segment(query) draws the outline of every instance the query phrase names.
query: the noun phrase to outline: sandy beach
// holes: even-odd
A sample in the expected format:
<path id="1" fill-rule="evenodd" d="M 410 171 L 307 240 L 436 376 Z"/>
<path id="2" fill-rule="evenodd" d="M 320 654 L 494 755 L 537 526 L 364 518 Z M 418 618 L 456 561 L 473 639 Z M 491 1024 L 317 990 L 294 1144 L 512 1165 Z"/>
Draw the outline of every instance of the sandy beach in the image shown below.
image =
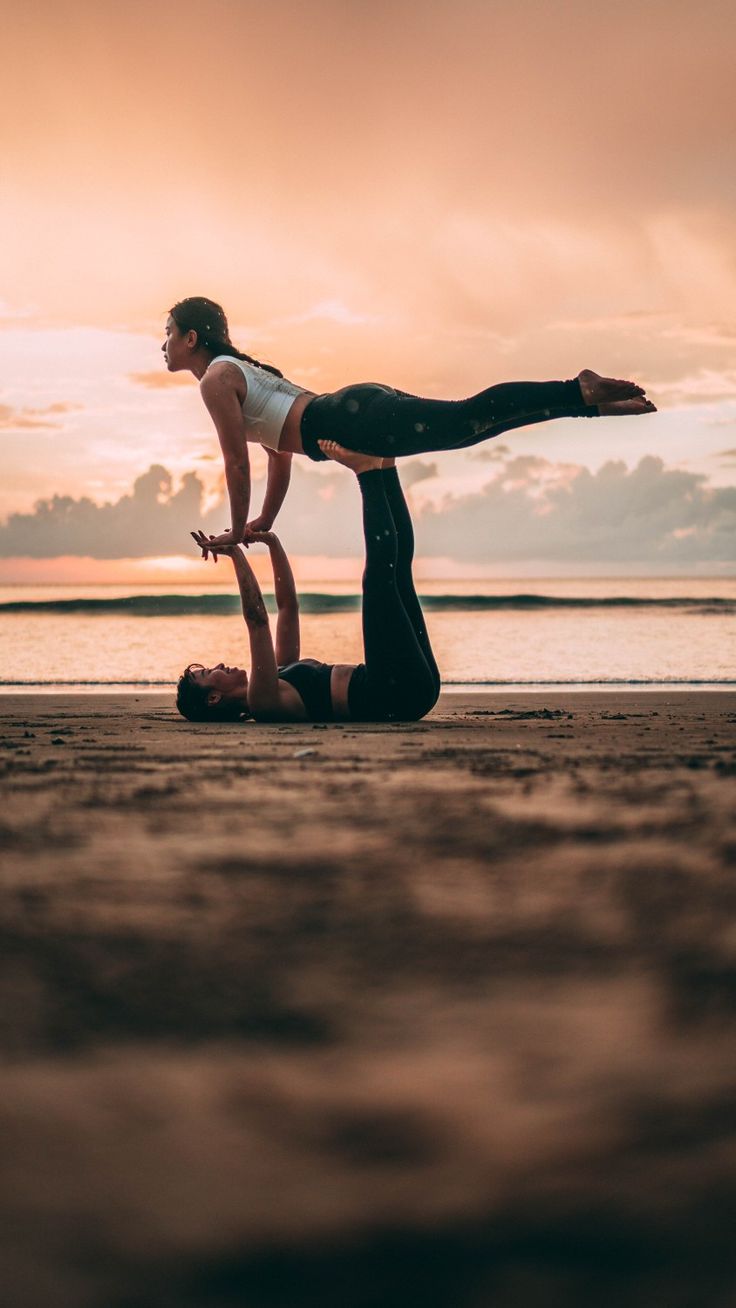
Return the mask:
<path id="1" fill-rule="evenodd" d="M 0 1237 L 4 1302 L 11 1308 L 405 1308 L 589 1308 L 726 1308 L 733 1304 L 736 1165 L 733 1032 L 736 965 L 736 695 L 722 693 L 446 694 L 430 718 L 410 726 L 193 726 L 177 717 L 169 696 L 15 695 L 0 698 L 2 949 L 0 1112 L 3 1132 Z"/>

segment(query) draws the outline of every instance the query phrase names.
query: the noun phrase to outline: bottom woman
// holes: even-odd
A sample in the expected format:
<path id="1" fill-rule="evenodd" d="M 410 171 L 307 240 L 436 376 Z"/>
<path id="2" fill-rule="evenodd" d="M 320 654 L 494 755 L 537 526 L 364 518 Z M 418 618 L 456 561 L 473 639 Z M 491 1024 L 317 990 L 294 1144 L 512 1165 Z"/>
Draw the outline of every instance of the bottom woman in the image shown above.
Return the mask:
<path id="1" fill-rule="evenodd" d="M 213 668 L 190 664 L 178 681 L 177 708 L 189 720 L 236 720 L 249 715 L 259 721 L 328 721 L 336 719 L 367 721 L 418 720 L 431 710 L 439 696 L 440 680 L 413 582 L 412 565 L 414 544 L 411 520 L 395 466 L 384 467 L 384 459 L 354 453 L 326 441 L 323 452 L 355 471 L 361 493 L 366 557 L 362 585 L 362 619 L 365 662 L 356 666 L 301 659 L 298 608 L 295 585 L 285 551 L 273 532 L 253 534 L 270 547 L 278 614 L 275 651 L 261 591 L 247 558 L 238 546 L 223 551 L 233 558 L 251 649 L 251 673 L 220 664 Z M 192 533 L 207 557 L 208 536 Z"/>

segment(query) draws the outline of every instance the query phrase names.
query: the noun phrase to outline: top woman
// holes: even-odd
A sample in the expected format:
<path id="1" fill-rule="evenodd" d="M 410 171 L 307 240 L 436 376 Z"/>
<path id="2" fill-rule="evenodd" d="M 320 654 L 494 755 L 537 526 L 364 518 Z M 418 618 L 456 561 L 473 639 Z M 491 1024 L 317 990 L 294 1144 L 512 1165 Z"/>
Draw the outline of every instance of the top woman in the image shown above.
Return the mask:
<path id="1" fill-rule="evenodd" d="M 162 349 L 169 371 L 189 370 L 200 382 L 200 391 L 216 427 L 223 454 L 231 515 L 231 529 L 211 541 L 214 551 L 245 541 L 249 531 L 269 531 L 288 489 L 292 454 L 305 454 L 314 461 L 324 459 L 318 440 L 335 441 L 351 450 L 382 457 L 409 456 L 468 447 L 513 428 L 561 417 L 640 414 L 656 411 L 641 387 L 631 382 L 601 377 L 586 369 L 569 381 L 502 383 L 461 401 L 426 400 L 375 382 L 353 385 L 319 396 L 285 379 L 278 370 L 236 350 L 231 341 L 223 308 L 205 297 L 189 297 L 175 304 L 168 315 Z M 267 486 L 260 516 L 249 522 L 250 482 L 247 442 L 261 443 L 269 455 Z"/>

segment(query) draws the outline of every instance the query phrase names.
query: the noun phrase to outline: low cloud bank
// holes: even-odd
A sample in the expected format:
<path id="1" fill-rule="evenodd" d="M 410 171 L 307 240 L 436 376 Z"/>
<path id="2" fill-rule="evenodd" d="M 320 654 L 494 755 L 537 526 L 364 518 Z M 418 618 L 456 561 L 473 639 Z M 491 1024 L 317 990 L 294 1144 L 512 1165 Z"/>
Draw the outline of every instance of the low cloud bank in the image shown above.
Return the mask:
<path id="1" fill-rule="evenodd" d="M 415 514 L 417 553 L 477 563 L 514 562 L 535 559 L 570 562 L 641 563 L 687 566 L 704 563 L 725 564 L 736 562 L 736 487 L 713 488 L 704 476 L 666 467 L 662 460 L 648 455 L 631 471 L 621 461 L 609 462 L 595 473 L 576 465 L 565 465 L 534 457 L 508 457 L 494 459 L 494 475 L 478 491 L 423 505 Z M 204 486 L 196 473 L 187 473 L 176 488 L 168 469 L 156 464 L 135 481 L 132 492 L 102 506 L 87 498 L 56 496 L 38 502 L 31 513 L 11 515 L 0 529 L 0 557 L 50 558 L 65 555 L 110 559 L 181 554 L 190 544 L 189 531 L 198 527 L 217 533 L 227 525 L 228 509 L 222 501 L 204 514 Z M 353 477 L 341 469 L 320 476 L 295 462 L 291 488 L 278 525 L 288 548 L 297 554 L 361 555 L 362 549 L 359 493 Z M 401 468 L 405 486 L 433 480 L 437 465 L 414 459 Z M 254 513 L 260 505 L 263 484 L 255 483 Z"/>
<path id="2" fill-rule="evenodd" d="M 542 459 L 520 458 L 507 461 L 499 475 L 479 493 L 444 502 L 438 509 L 424 511 L 417 534 L 421 553 L 451 554 L 455 559 L 511 561 L 541 559 L 584 562 L 674 564 L 685 567 L 702 562 L 736 563 L 736 487 L 711 488 L 704 476 L 666 467 L 661 459 L 647 455 L 630 471 L 622 461 L 609 461 L 595 474 L 584 468 L 552 464 Z"/>

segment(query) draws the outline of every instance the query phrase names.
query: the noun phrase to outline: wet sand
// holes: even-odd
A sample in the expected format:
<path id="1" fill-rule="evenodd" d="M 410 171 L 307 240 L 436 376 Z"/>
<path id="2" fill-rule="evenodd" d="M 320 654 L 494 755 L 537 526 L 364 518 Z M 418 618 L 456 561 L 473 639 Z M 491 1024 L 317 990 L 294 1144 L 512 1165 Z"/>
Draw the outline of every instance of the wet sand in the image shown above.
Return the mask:
<path id="1" fill-rule="evenodd" d="M 445 696 L 429 719 L 410 726 L 208 726 L 183 723 L 164 696 L 5 696 L 0 699 L 2 946 L 0 953 L 1 1299 L 12 1308 L 414 1308 L 696 1308 L 727 1308 L 734 1303 L 736 896 L 736 695 L 629 693 Z"/>

